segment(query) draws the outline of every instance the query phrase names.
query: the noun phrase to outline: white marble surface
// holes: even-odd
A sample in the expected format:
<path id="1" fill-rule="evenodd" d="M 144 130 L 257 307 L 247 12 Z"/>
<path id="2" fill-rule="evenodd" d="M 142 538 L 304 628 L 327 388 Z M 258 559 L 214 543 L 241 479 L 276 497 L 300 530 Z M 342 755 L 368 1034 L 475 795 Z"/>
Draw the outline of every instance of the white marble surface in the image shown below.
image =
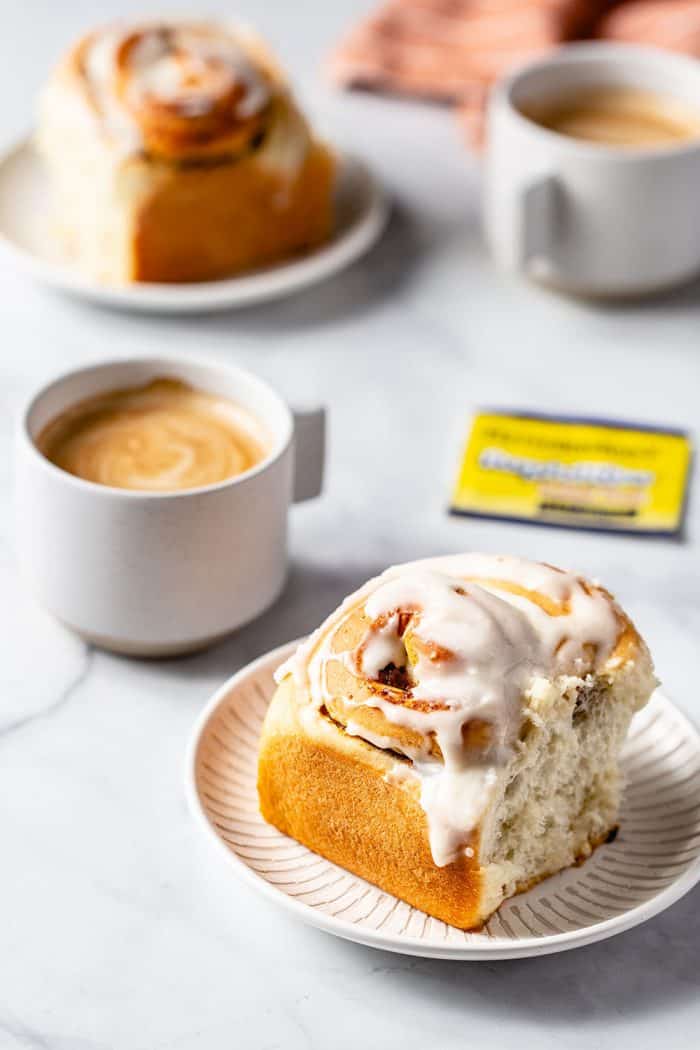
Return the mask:
<path id="1" fill-rule="evenodd" d="M 445 111 L 333 94 L 316 75 L 320 56 L 362 3 L 309 1 L 237 5 L 269 33 L 292 68 L 308 106 L 335 141 L 363 152 L 390 186 L 398 207 L 387 237 L 368 260 L 311 292 L 272 306 L 212 318 L 148 319 L 99 311 L 44 293 L 1 266 L 0 607 L 0 1049 L 109 1050 L 403 1047 L 629 1048 L 696 1046 L 700 1009 L 700 895 L 697 891 L 652 922 L 615 940 L 558 957 L 485 965 L 417 961 L 354 946 L 298 925 L 234 881 L 201 841 L 182 800 L 182 758 L 192 721 L 216 685 L 252 657 L 310 628 L 354 585 L 388 562 L 466 548 L 511 551 L 575 566 L 602 578 L 623 600 L 649 639 L 668 693 L 700 721 L 696 682 L 699 627 L 698 499 L 692 499 L 683 541 L 628 539 L 454 519 L 444 513 L 448 485 L 467 415 L 480 402 L 698 425 L 700 285 L 647 305 L 597 308 L 558 298 L 495 273 L 478 241 L 478 172 Z M 10 505 L 10 421 L 17 398 L 51 372 L 97 355 L 158 351 L 203 352 L 252 367 L 293 399 L 325 401 L 332 413 L 327 493 L 320 501 L 293 512 L 290 585 L 276 608 L 211 652 L 174 663 L 140 663 L 89 650 L 37 609 L 18 583 L 13 562 Z M 79 28 L 100 16 L 142 4 L 28 0 L 5 11 L 0 87 L 0 136 L 3 144 L 30 125 L 33 96 L 51 59 Z"/>

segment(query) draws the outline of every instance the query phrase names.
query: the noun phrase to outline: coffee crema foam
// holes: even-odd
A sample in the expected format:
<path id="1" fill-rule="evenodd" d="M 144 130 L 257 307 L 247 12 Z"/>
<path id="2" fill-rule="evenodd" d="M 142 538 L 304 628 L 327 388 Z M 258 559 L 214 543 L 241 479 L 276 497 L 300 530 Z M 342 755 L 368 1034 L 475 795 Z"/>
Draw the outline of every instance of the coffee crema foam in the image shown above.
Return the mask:
<path id="1" fill-rule="evenodd" d="M 111 391 L 79 402 L 60 414 L 41 431 L 36 441 L 39 451 L 56 466 L 82 479 L 106 486 L 143 491 L 170 492 L 215 484 L 237 476 L 257 465 L 269 454 L 272 442 L 268 431 L 255 416 L 230 399 L 197 389 L 175 378 L 161 377 L 139 387 Z"/>
<path id="2" fill-rule="evenodd" d="M 635 148 L 667 148 L 700 137 L 700 111 L 672 97 L 651 91 L 618 85 L 583 87 L 557 99 L 555 103 L 539 106 L 523 106 L 521 111 L 530 119 L 541 126 L 565 136 L 601 145 Z"/>

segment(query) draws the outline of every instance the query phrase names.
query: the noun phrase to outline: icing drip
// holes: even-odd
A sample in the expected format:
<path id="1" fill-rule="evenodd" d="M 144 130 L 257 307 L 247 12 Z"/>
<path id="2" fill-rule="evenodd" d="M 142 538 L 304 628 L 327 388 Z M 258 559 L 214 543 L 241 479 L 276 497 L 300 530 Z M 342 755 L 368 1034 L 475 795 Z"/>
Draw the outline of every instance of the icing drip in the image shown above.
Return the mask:
<path id="1" fill-rule="evenodd" d="M 217 99 L 239 84 L 242 96 L 235 105 L 234 114 L 244 118 L 258 112 L 269 100 L 268 84 L 253 67 L 239 46 L 228 36 L 214 37 L 182 26 L 175 30 L 146 33 L 131 51 L 131 99 L 137 103 L 151 99 L 165 105 L 177 105 L 183 115 L 193 117 L 205 114 L 213 109 Z"/>
<path id="2" fill-rule="evenodd" d="M 426 813 L 432 854 L 437 865 L 444 866 L 464 853 L 518 740 L 528 693 L 539 679 L 565 674 L 582 675 L 603 666 L 611 656 L 621 630 L 620 612 L 606 594 L 577 577 L 545 565 L 486 555 L 462 555 L 394 567 L 350 597 L 277 673 L 279 678 L 291 672 L 300 686 L 309 690 L 312 703 L 318 709 L 327 701 L 326 668 L 335 660 L 377 688 L 365 690 L 359 703 L 379 709 L 387 722 L 417 733 L 427 743 L 423 752 L 405 749 L 420 783 L 420 802 Z M 360 609 L 369 625 L 359 645 L 345 652 L 334 652 L 335 629 Z M 381 687 L 382 673 L 388 666 L 405 669 L 406 687 L 400 701 Z M 398 749 L 394 740 L 369 732 L 354 718 L 347 730 L 380 747 Z M 437 741 L 441 758 L 430 751 L 430 739 Z"/>
<path id="3" fill-rule="evenodd" d="M 93 34 L 85 43 L 80 60 L 94 112 L 108 137 L 128 153 L 149 147 L 143 122 L 156 120 L 194 122 L 220 115 L 218 122 L 206 131 L 213 137 L 225 139 L 229 127 L 249 121 L 265 109 L 275 89 L 270 79 L 248 56 L 236 33 L 223 24 L 205 26 L 180 22 L 166 25 L 152 24 L 116 26 Z"/>
<path id="4" fill-rule="evenodd" d="M 397 617 L 392 617 L 386 625 L 382 625 L 368 637 L 364 646 L 357 656 L 356 660 L 351 660 L 351 665 L 356 664 L 361 672 L 374 679 L 378 679 L 380 672 L 391 663 L 397 668 L 401 666 L 405 659 L 405 649 L 401 639 L 398 634 Z"/>

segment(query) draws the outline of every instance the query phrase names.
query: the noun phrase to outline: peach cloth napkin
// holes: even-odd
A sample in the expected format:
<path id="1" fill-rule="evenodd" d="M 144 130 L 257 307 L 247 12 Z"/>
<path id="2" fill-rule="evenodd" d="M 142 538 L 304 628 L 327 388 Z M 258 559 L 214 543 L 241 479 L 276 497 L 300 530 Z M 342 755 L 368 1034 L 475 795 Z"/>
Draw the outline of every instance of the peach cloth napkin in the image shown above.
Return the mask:
<path id="1" fill-rule="evenodd" d="M 350 32 L 328 62 L 330 75 L 339 85 L 432 99 L 453 104 L 469 141 L 477 148 L 483 143 L 485 105 L 491 84 L 515 65 L 564 42 L 594 36 L 617 40 L 647 43 L 700 55 L 700 0 L 626 0 L 617 6 L 612 0 L 415 0 L 388 0 L 377 12 Z"/>
<path id="2" fill-rule="evenodd" d="M 700 57 L 700 0 L 631 0 L 611 10 L 598 24 L 598 35 L 606 39 L 652 45 Z"/>

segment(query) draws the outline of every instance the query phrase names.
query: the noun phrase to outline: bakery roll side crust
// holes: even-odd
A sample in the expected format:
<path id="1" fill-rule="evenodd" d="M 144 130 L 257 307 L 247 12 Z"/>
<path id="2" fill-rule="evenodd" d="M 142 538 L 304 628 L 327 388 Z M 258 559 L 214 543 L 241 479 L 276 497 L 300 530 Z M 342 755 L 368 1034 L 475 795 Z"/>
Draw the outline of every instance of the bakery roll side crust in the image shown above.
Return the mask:
<path id="1" fill-rule="evenodd" d="M 429 560 L 391 568 L 350 597 L 278 672 L 278 681 L 291 674 L 298 694 L 309 698 L 299 714 L 308 727 L 324 712 L 338 718 L 344 731 L 378 747 L 404 753 L 412 762 L 400 771 L 417 782 L 435 866 L 449 866 L 472 849 L 469 841 L 495 800 L 503 797 L 503 777 L 521 745 L 524 724 L 538 722 L 537 703 L 555 681 L 555 696 L 568 696 L 618 672 L 647 650 L 631 624 L 607 592 L 575 575 L 541 564 L 488 555 L 469 554 Z M 603 808 L 612 813 L 615 790 Z M 639 704 L 647 698 L 641 686 Z"/>
<path id="2" fill-rule="evenodd" d="M 483 920 L 484 878 L 478 861 L 479 833 L 473 835 L 471 851 L 446 868 L 437 867 L 432 861 L 417 780 L 403 775 L 395 755 L 342 732 L 332 721 L 322 715 L 307 720 L 307 704 L 290 675 L 279 686 L 267 712 L 258 773 L 258 789 L 262 816 L 271 824 L 320 855 L 419 908 L 456 925 L 475 926 Z"/>
<path id="3" fill-rule="evenodd" d="M 55 199 L 54 226 L 63 254 L 103 282 L 212 280 L 286 258 L 326 240 L 332 227 L 333 156 L 314 136 L 288 89 L 283 74 L 261 40 L 247 29 L 225 23 L 174 22 L 168 23 L 117 24 L 83 36 L 55 70 L 40 100 L 36 142 L 50 170 Z"/>

